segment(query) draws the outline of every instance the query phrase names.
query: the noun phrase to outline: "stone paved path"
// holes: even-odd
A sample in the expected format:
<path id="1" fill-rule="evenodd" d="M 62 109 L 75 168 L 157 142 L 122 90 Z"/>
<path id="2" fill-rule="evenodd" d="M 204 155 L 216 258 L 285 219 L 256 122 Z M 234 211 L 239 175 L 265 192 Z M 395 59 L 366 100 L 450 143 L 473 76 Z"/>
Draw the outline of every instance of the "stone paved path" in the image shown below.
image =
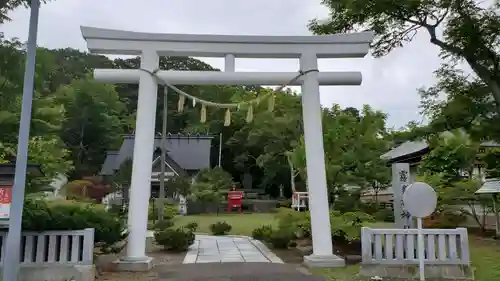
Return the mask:
<path id="1" fill-rule="evenodd" d="M 183 262 L 184 264 L 201 263 L 225 263 L 246 262 L 275 263 L 282 263 L 284 262 L 273 253 L 261 242 L 245 236 L 222 236 L 196 235 L 195 242 L 190 248 L 185 257 Z"/>

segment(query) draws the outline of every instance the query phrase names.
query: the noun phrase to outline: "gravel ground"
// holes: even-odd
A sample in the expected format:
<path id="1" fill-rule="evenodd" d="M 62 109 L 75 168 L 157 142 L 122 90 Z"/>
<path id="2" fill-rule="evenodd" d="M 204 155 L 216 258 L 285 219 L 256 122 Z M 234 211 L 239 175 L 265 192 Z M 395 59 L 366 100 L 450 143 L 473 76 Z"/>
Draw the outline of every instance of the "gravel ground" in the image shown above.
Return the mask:
<path id="1" fill-rule="evenodd" d="M 158 281 L 326 281 L 321 277 L 311 275 L 308 271 L 293 264 L 259 263 L 250 263 L 241 263 L 183 264 L 179 266 L 171 267 L 165 267 L 159 270 Z"/>
<path id="2" fill-rule="evenodd" d="M 119 255 L 101 255 L 96 260 L 96 269 L 97 267 L 96 281 L 178 281 L 282 281 L 286 280 L 291 281 L 320 281 L 325 279 L 317 276 L 313 276 L 304 268 L 299 265 L 302 259 L 301 255 L 293 251 L 288 250 L 276 251 L 275 253 L 283 259 L 287 264 L 255 263 L 198 264 L 183 265 L 182 262 L 186 253 L 170 253 L 163 250 L 161 246 L 155 245 L 151 239 L 147 240 L 147 255 L 154 258 L 152 271 L 146 272 L 141 272 L 137 273 L 127 272 L 116 272 L 112 262 L 118 259 Z"/>
<path id="3" fill-rule="evenodd" d="M 140 272 L 136 273 L 128 272 L 116 272 L 113 262 L 118 259 L 119 255 L 101 255 L 96 260 L 96 266 L 97 272 L 96 277 L 96 281 L 143 281 L 156 280 L 158 276 L 158 268 L 167 268 L 170 266 L 181 264 L 186 253 L 172 253 L 164 251 L 161 246 L 159 246 L 153 243 L 152 239 L 147 239 L 147 252 L 148 256 L 153 258 L 153 269 L 148 272 Z"/>

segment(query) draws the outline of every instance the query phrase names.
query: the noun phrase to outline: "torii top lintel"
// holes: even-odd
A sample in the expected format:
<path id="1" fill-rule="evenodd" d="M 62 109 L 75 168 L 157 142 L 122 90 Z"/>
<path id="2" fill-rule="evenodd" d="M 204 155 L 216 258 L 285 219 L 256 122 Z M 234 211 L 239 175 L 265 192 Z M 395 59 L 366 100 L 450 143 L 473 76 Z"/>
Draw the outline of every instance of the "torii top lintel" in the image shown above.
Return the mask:
<path id="1" fill-rule="evenodd" d="M 229 54 L 243 58 L 298 58 L 304 53 L 315 53 L 318 58 L 350 58 L 363 57 L 368 53 L 369 45 L 374 37 L 374 32 L 366 32 L 317 36 L 265 36 L 243 35 L 222 35 L 176 34 L 148 33 L 86 27 L 82 26 L 81 31 L 89 50 L 94 53 L 122 55 L 139 55 L 144 50 L 152 50 L 157 51 L 159 55 L 166 56 L 222 57 Z"/>

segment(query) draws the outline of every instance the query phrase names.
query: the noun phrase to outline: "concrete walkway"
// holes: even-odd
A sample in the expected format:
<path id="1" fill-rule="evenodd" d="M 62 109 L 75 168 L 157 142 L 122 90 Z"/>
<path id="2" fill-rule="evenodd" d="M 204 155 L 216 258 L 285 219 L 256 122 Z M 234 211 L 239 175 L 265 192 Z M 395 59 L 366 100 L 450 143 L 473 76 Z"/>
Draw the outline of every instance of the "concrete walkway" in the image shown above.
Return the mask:
<path id="1" fill-rule="evenodd" d="M 183 262 L 184 264 L 203 263 L 222 263 L 249 262 L 272 263 L 282 263 L 284 262 L 273 253 L 261 242 L 245 236 L 222 236 L 196 235 L 195 242 L 188 251 Z"/>

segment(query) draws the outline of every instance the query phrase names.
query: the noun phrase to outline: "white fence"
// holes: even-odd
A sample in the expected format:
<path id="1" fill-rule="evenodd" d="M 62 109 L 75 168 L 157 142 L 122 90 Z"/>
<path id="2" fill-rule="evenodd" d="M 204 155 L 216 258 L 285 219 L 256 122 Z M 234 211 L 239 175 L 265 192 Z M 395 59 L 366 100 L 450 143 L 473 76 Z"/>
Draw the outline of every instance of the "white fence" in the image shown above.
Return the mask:
<path id="1" fill-rule="evenodd" d="M 124 199 L 122 192 L 118 191 L 116 192 L 114 192 L 107 195 L 101 200 L 101 203 L 105 205 L 106 210 L 110 208 L 112 204 L 120 204 Z"/>
<path id="2" fill-rule="evenodd" d="M 308 198 L 308 192 L 294 192 L 293 191 L 291 208 L 296 210 L 299 211 L 307 208 Z"/>
<path id="3" fill-rule="evenodd" d="M 38 232 L 23 232 L 21 240 L 21 251 L 20 256 L 21 266 L 26 265 L 42 265 L 51 264 L 74 265 L 93 265 L 94 229 L 83 229 L 85 230 L 67 231 L 51 231 L 36 233 Z M 1 251 L 0 265 L 3 267 L 5 251 L 5 245 L 7 233 L 0 233 Z"/>
<path id="4" fill-rule="evenodd" d="M 378 264 L 397 265 L 418 264 L 419 262 L 417 243 L 418 229 L 373 229 L 364 227 L 361 232 L 362 238 L 362 264 Z M 455 229 L 423 229 L 425 252 L 425 264 L 434 265 L 469 265 L 470 260 L 467 230 L 463 228 Z"/>

